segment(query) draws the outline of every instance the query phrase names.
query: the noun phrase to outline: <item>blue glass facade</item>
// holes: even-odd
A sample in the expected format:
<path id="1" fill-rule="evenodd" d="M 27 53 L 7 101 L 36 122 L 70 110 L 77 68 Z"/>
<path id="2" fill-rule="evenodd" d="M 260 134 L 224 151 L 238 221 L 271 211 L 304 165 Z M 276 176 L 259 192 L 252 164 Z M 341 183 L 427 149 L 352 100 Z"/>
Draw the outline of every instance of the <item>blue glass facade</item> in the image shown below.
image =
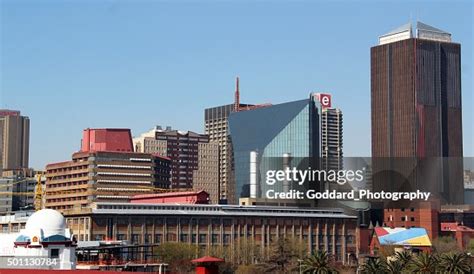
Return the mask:
<path id="1" fill-rule="evenodd" d="M 268 107 L 252 110 L 231 113 L 228 120 L 230 136 L 233 149 L 236 197 L 250 197 L 250 155 L 252 151 L 258 152 L 257 171 L 258 197 L 264 197 L 263 195 L 269 187 L 276 190 L 283 190 L 283 185 L 276 185 L 270 186 L 265 183 L 265 175 L 268 170 L 279 170 L 283 168 L 283 154 L 291 155 L 291 162 L 289 166 L 304 169 L 310 165 L 308 159 L 319 157 L 319 116 L 315 102 L 312 98 L 275 105 Z"/>

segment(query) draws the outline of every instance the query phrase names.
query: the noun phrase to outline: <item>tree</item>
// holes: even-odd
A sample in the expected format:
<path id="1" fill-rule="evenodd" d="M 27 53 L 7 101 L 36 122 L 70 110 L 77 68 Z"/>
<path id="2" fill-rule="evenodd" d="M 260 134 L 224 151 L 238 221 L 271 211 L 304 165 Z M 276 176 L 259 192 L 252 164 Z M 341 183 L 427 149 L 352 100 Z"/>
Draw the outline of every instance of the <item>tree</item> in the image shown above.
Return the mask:
<path id="1" fill-rule="evenodd" d="M 434 273 L 438 264 L 438 258 L 434 255 L 426 253 L 423 252 L 414 257 L 412 261 L 411 262 L 411 269 L 413 272 L 420 273 Z"/>
<path id="2" fill-rule="evenodd" d="M 238 274 L 259 274 L 263 272 L 261 268 L 259 266 L 255 265 L 241 265 L 236 269 L 235 273 Z"/>
<path id="3" fill-rule="evenodd" d="M 303 260 L 301 267 L 304 273 L 324 274 L 331 273 L 337 273 L 336 269 L 332 266 L 332 259 L 330 255 L 325 251 L 322 251 L 318 250 L 311 256 Z"/>
<path id="4" fill-rule="evenodd" d="M 196 245 L 178 242 L 168 242 L 162 244 L 156 249 L 156 253 L 163 263 L 167 263 L 172 271 L 175 271 L 181 273 L 186 273 L 192 271 L 193 267 L 191 260 L 195 259 L 198 253 L 198 249 Z"/>
<path id="5" fill-rule="evenodd" d="M 395 257 L 395 259 L 401 263 L 402 267 L 406 267 L 410 262 L 412 259 L 412 254 L 410 251 L 404 250 L 402 251 L 396 252 Z"/>
<path id="6" fill-rule="evenodd" d="M 362 267 L 362 273 L 367 274 L 376 274 L 385 273 L 386 269 L 386 265 L 384 261 L 377 257 L 378 258 L 369 258 L 369 259 Z"/>
<path id="7" fill-rule="evenodd" d="M 249 265 L 257 263 L 255 262 L 259 262 L 263 261 L 263 260 L 260 249 L 252 240 L 247 240 L 244 238 L 240 238 L 234 246 L 234 256 L 235 260 L 232 260 L 238 265 Z"/>
<path id="8" fill-rule="evenodd" d="M 392 260 L 385 262 L 385 272 L 389 274 L 401 274 L 404 269 L 404 267 L 403 262 L 397 259 L 393 259 L 395 260 Z"/>
<path id="9" fill-rule="evenodd" d="M 440 260 L 439 265 L 442 270 L 443 271 L 447 273 L 471 273 L 471 257 L 464 253 L 456 253 L 452 252 L 450 253 L 444 254 L 442 255 Z"/>
<path id="10" fill-rule="evenodd" d="M 272 245 L 269 258 L 263 263 L 264 272 L 277 273 L 288 273 L 292 267 L 294 267 L 295 258 L 297 258 L 297 256 L 291 247 L 289 239 L 280 238 Z"/>
<path id="11" fill-rule="evenodd" d="M 461 252 L 461 251 L 455 239 L 449 236 L 441 236 L 434 240 L 432 244 L 433 246 L 434 252 L 438 254 L 443 254 L 451 252 Z"/>
<path id="12" fill-rule="evenodd" d="M 470 239 L 468 244 L 466 252 L 467 251 L 469 253 L 471 253 L 471 255 L 474 255 L 474 239 Z"/>

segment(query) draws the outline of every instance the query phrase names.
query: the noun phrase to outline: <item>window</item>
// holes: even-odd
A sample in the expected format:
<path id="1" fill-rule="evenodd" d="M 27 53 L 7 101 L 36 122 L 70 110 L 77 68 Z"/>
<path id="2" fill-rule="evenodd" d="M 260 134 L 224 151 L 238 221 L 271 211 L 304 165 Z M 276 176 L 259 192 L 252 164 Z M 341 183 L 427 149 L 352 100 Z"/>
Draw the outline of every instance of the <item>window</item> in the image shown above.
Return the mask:
<path id="1" fill-rule="evenodd" d="M 96 234 L 95 237 L 96 242 L 97 241 L 101 241 L 104 240 L 105 236 L 106 235 L 100 234 Z"/>
<path id="2" fill-rule="evenodd" d="M 411 222 L 415 221 L 415 217 L 410 217 L 410 221 L 413 221 Z"/>
<path id="3" fill-rule="evenodd" d="M 59 249 L 51 249 L 50 252 L 50 258 L 59 258 Z"/>
<path id="4" fill-rule="evenodd" d="M 155 234 L 155 243 L 160 244 L 161 243 L 162 235 L 160 234 Z"/>
<path id="5" fill-rule="evenodd" d="M 405 217 L 401 217 L 401 221 L 405 221 L 407 219 Z"/>
<path id="6" fill-rule="evenodd" d="M 131 237 L 132 239 L 131 240 L 132 244 L 139 244 L 140 242 L 140 235 L 138 234 L 132 234 Z"/>
<path id="7" fill-rule="evenodd" d="M 213 244 L 218 243 L 218 234 L 212 234 L 212 240 L 211 240 Z"/>

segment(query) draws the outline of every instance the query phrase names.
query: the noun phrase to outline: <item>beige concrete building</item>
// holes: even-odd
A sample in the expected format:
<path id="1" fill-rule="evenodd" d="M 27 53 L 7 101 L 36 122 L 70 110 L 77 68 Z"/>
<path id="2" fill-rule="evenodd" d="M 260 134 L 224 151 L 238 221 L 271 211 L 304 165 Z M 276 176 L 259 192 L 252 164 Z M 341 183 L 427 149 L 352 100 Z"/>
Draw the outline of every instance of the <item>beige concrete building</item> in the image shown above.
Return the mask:
<path id="1" fill-rule="evenodd" d="M 219 200 L 225 203 L 236 204 L 233 167 L 232 146 L 230 142 L 227 119 L 231 112 L 234 111 L 234 104 L 205 109 L 205 133 L 209 135 L 210 140 L 218 144 L 219 148 Z"/>
<path id="2" fill-rule="evenodd" d="M 27 168 L 29 159 L 29 118 L 20 115 L 20 111 L 8 110 L 0 110 L 0 170 L 7 170 Z"/>
<path id="3" fill-rule="evenodd" d="M 169 175 L 170 161 L 166 158 L 153 156 L 149 154 L 129 152 L 114 152 L 110 151 L 104 152 L 99 151 L 95 152 L 78 152 L 73 154 L 71 161 L 50 164 L 46 165 L 46 182 L 45 207 L 64 212 L 82 210 L 89 208 L 91 203 L 98 201 L 128 202 L 131 196 L 141 194 L 154 193 L 154 188 L 169 188 Z"/>
<path id="4" fill-rule="evenodd" d="M 219 202 L 219 145 L 213 141 L 208 143 L 200 143 L 198 146 L 198 169 L 193 172 L 193 188 L 196 190 L 203 190 L 209 193 L 210 203 L 215 204 Z"/>

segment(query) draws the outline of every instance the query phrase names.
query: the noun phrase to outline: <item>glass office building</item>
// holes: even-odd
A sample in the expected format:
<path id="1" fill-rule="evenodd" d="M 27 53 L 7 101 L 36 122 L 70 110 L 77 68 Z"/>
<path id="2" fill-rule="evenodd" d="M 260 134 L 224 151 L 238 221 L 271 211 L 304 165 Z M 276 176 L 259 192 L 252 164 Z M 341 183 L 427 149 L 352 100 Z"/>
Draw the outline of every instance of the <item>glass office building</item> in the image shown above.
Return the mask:
<path id="1" fill-rule="evenodd" d="M 285 103 L 248 111 L 231 113 L 228 119 L 230 136 L 233 150 L 236 193 L 237 198 L 245 197 L 258 198 L 265 198 L 265 194 L 268 189 L 274 189 L 281 192 L 287 187 L 295 188 L 291 186 L 279 183 L 272 186 L 266 184 L 265 177 L 268 170 L 281 170 L 285 167 L 295 167 L 299 169 L 306 169 L 310 166 L 315 166 L 311 159 L 318 159 L 320 147 L 319 115 L 315 100 L 312 95 L 307 99 Z"/>

